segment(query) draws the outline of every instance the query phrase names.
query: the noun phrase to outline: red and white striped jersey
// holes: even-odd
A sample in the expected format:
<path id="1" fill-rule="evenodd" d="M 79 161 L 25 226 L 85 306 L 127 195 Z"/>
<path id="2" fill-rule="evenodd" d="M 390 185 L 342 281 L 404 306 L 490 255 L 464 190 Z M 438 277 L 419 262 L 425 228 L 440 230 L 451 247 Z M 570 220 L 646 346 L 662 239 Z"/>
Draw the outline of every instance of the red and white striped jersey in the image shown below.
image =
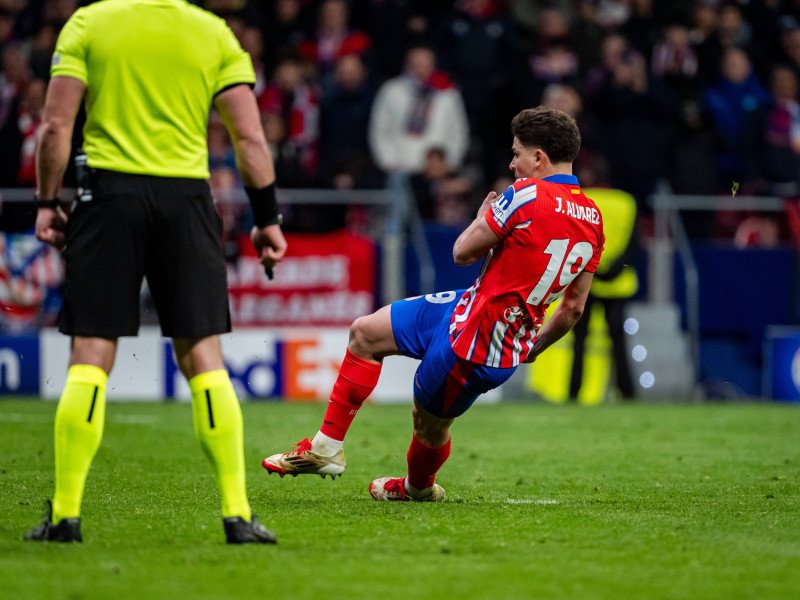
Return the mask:
<path id="1" fill-rule="evenodd" d="M 576 177 L 569 175 L 555 175 L 544 179 L 519 179 L 495 201 L 485 215 L 486 221 L 501 240 L 487 255 L 475 283 L 462 296 L 451 318 L 450 341 L 456 355 L 472 362 L 499 368 L 513 367 L 524 361 L 533 347 L 536 333 L 543 323 L 547 306 L 562 296 L 566 288 L 584 269 L 594 273 L 600 259 L 604 242 L 602 217 L 595 204 L 582 193 Z"/>

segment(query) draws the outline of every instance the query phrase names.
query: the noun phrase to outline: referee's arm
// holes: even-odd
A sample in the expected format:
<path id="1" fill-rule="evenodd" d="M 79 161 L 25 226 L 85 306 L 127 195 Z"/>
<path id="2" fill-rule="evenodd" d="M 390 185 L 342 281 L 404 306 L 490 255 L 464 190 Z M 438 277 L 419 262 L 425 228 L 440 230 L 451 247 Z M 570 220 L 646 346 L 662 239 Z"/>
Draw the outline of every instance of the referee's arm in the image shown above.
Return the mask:
<path id="1" fill-rule="evenodd" d="M 272 158 L 265 138 L 255 97 L 249 85 L 239 84 L 216 95 L 214 102 L 233 144 L 238 169 L 245 187 L 258 190 L 275 185 L 275 174 Z M 287 244 L 278 222 L 261 227 L 255 226 L 251 232 L 251 239 L 258 253 L 261 262 L 271 273 L 270 268 L 282 260 L 287 248 Z"/>
<path id="2" fill-rule="evenodd" d="M 230 136 L 236 154 L 236 163 L 245 187 L 259 188 L 275 183 L 275 173 L 271 155 L 261 126 L 260 117 L 254 94 L 248 85 L 240 84 L 226 90 L 215 97 L 215 105 Z"/>
<path id="3" fill-rule="evenodd" d="M 52 78 L 48 85 L 43 115 L 43 121 L 38 136 L 35 156 L 38 197 L 43 200 L 52 200 L 57 198 L 63 176 L 69 161 L 74 122 L 80 108 L 86 85 L 79 79 L 66 76 L 57 76 Z M 66 214 L 59 208 L 40 208 L 37 213 L 35 232 L 37 239 L 61 249 L 65 243 Z"/>

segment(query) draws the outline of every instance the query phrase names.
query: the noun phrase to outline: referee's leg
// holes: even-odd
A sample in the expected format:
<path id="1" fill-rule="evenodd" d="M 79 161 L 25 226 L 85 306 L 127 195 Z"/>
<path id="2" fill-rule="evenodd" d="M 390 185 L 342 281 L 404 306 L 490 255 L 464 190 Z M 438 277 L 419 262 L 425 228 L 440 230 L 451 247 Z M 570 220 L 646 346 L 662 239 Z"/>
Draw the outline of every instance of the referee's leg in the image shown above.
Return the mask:
<path id="1" fill-rule="evenodd" d="M 203 338 L 177 338 L 173 340 L 178 366 L 188 381 L 192 396 L 193 417 L 195 434 L 214 469 L 222 500 L 222 513 L 228 543 L 275 543 L 275 537 L 258 523 L 252 514 L 246 494 L 243 443 L 243 425 L 240 405 L 224 364 L 218 335 Z"/>
<path id="2" fill-rule="evenodd" d="M 56 411 L 54 432 L 55 442 L 55 491 L 53 505 L 53 524 L 64 518 L 79 517 L 85 482 L 90 466 L 102 440 L 105 419 L 106 383 L 114 363 L 118 340 L 95 337 L 76 337 L 72 338 L 68 377 Z"/>

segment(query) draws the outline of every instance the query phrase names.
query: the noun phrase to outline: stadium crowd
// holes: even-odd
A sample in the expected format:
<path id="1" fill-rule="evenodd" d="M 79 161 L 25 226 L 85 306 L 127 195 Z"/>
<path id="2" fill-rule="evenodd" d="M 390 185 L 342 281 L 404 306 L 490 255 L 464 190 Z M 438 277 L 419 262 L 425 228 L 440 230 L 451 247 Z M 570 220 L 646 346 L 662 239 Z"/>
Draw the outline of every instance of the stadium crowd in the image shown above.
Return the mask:
<path id="1" fill-rule="evenodd" d="M 408 172 L 423 218 L 460 226 L 470 220 L 486 189 L 503 190 L 510 182 L 507 122 L 522 108 L 544 103 L 576 116 L 584 139 L 575 170 L 583 186 L 617 187 L 633 194 L 647 215 L 647 197 L 663 179 L 675 193 L 729 194 L 735 180 L 740 194 L 798 195 L 800 175 L 800 1 L 786 0 L 194 0 L 225 19 L 251 57 L 257 74 L 256 92 L 280 187 L 372 188 L 384 185 L 386 173 Z M 60 27 L 81 3 L 76 0 L 0 0 L 0 188 L 34 185 L 33 151 L 53 49 Z M 211 184 L 220 190 L 239 186 L 231 145 L 220 122 L 212 118 L 209 128 Z M 298 213 L 289 228 L 312 230 L 340 224 L 330 214 Z M 706 235 L 723 233 L 718 228 L 692 232 Z"/>

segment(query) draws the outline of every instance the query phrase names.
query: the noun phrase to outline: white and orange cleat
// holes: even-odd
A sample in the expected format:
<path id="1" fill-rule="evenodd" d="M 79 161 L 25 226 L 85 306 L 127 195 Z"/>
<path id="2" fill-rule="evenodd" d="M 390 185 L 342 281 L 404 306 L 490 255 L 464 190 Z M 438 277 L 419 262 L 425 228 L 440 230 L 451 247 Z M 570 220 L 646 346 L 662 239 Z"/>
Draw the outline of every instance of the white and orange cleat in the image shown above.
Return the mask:
<path id="1" fill-rule="evenodd" d="M 288 474 L 294 476 L 301 474 L 309 474 L 320 475 L 323 479 L 328 475 L 333 479 L 342 475 L 346 467 L 345 457 L 342 450 L 331 456 L 322 456 L 313 452 L 311 441 L 306 438 L 296 444 L 295 449 L 286 453 L 269 456 L 262 461 L 262 466 L 270 473 L 276 473 L 283 477 Z"/>
<path id="2" fill-rule="evenodd" d="M 437 484 L 423 490 L 407 489 L 405 483 L 406 478 L 396 478 L 384 477 L 373 480 L 369 487 L 370 494 L 376 501 L 403 501 L 436 502 L 444 500 L 446 496 L 445 490 Z"/>

